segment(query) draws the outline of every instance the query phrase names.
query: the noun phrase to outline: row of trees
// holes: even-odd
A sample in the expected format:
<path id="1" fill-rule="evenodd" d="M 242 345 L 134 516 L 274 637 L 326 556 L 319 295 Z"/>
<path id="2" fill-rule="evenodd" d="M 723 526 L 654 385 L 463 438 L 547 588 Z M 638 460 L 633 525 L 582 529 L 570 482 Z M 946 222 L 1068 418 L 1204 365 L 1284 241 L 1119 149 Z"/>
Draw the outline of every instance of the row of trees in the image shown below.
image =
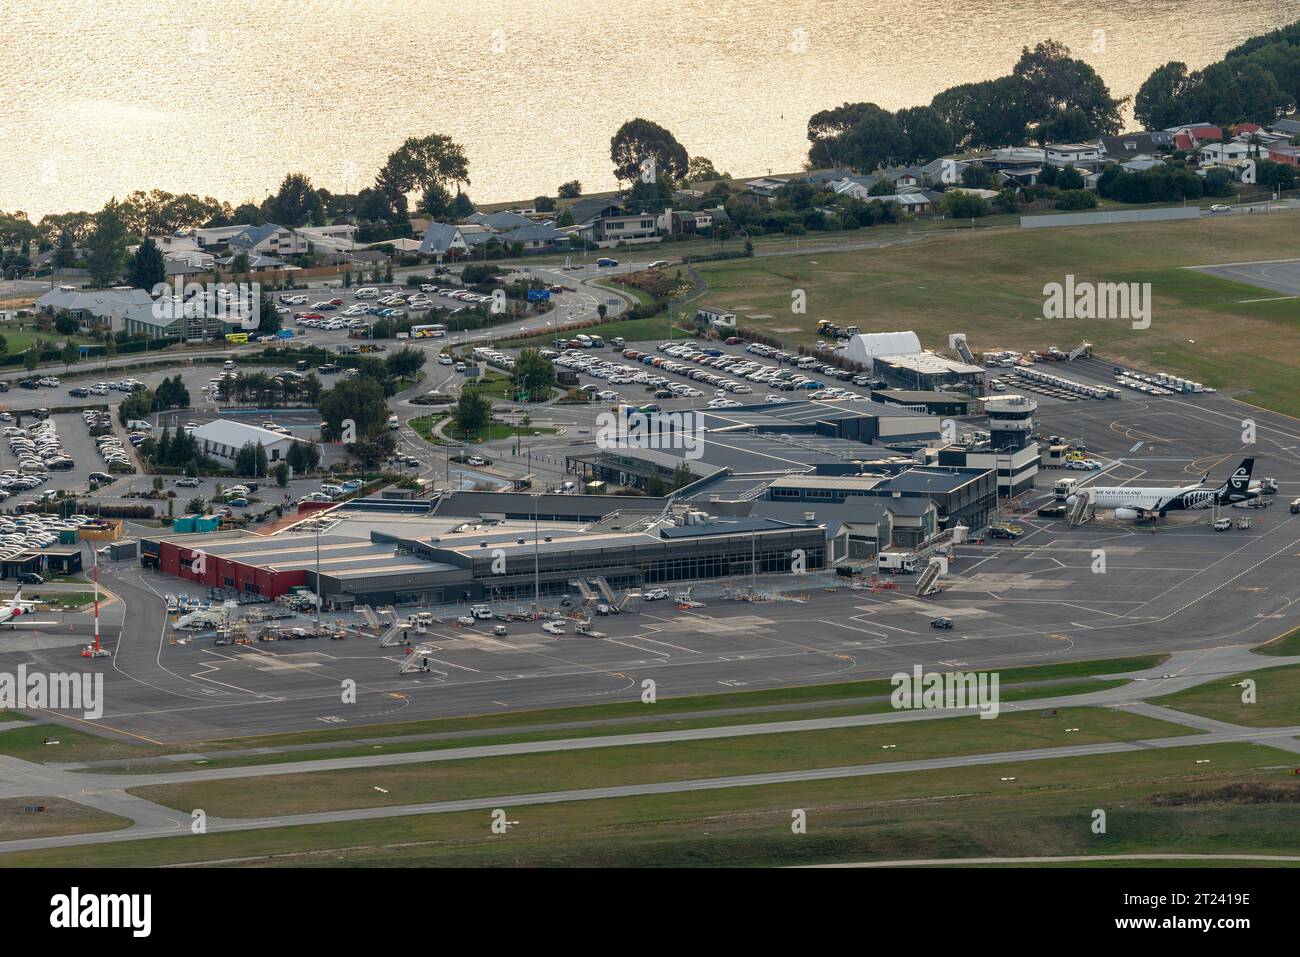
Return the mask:
<path id="1" fill-rule="evenodd" d="M 1172 61 L 1154 70 L 1140 88 L 1134 99 L 1135 118 L 1148 128 L 1162 129 L 1188 123 L 1205 122 L 1221 125 L 1230 125 L 1245 122 L 1267 125 L 1300 102 L 1300 20 L 1287 27 L 1250 39 L 1227 53 L 1222 60 L 1194 72 L 1182 61 Z"/>
<path id="2" fill-rule="evenodd" d="M 1009 75 L 992 80 L 958 85 L 938 93 L 929 104 L 890 112 L 873 103 L 849 103 L 814 114 L 808 122 L 809 162 L 813 167 L 842 166 L 868 172 L 882 166 L 924 164 L 957 150 L 994 148 L 1027 142 L 1074 141 L 1119 132 L 1124 99 L 1114 98 L 1093 67 L 1071 55 L 1068 46 L 1049 39 L 1031 48 L 1025 47 Z"/>

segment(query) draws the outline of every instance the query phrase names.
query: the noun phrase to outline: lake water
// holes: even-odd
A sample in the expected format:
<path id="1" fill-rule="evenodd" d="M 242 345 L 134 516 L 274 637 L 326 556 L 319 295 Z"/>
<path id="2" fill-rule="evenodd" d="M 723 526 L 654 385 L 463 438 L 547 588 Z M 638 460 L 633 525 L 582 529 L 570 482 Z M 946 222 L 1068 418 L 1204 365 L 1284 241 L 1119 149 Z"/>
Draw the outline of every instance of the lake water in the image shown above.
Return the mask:
<path id="1" fill-rule="evenodd" d="M 1056 0 L 900 0 L 872 3 L 837 0 L 605 0 L 41 0 L 0 0 L 0 210 L 24 210 L 34 219 L 47 212 L 99 208 L 110 196 L 153 187 L 211 195 L 233 202 L 264 197 L 287 171 L 305 171 L 317 185 L 348 192 L 368 185 L 389 152 L 408 136 L 444 132 L 465 146 L 470 159 L 470 196 L 480 202 L 530 198 L 575 177 L 590 191 L 614 187 L 607 143 L 622 121 L 640 115 L 669 127 L 689 151 L 740 177 L 798 170 L 806 152 L 805 124 L 812 112 L 847 101 L 872 100 L 889 109 L 925 103 L 943 87 L 1008 73 L 1022 46 L 1052 36 L 1094 65 L 1116 95 L 1131 95 L 1154 67 L 1175 58 L 1199 68 L 1245 38 L 1296 18 L 1295 2 L 1183 0 L 1063 4 Z"/>

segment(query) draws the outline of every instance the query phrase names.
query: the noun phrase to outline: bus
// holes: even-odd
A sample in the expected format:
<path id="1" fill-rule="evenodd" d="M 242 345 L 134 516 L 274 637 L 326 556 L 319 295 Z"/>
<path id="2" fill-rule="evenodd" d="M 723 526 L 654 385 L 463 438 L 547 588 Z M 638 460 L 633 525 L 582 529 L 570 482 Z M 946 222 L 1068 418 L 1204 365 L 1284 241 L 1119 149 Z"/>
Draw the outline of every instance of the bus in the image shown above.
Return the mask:
<path id="1" fill-rule="evenodd" d="M 428 324 L 426 325 L 413 325 L 410 330 L 410 334 L 411 338 L 435 338 L 445 336 L 447 330 L 445 324 Z"/>
<path id="2" fill-rule="evenodd" d="M 237 332 L 235 333 L 230 333 L 225 335 L 225 340 L 233 344 L 246 344 L 249 340 L 249 333 L 245 332 Z"/>

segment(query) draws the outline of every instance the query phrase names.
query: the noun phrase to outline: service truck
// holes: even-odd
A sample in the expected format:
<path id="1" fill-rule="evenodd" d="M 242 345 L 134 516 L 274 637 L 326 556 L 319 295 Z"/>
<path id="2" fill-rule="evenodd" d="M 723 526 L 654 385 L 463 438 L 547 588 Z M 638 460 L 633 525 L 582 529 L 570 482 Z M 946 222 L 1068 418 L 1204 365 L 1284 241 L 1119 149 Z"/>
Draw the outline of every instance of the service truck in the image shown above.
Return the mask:
<path id="1" fill-rule="evenodd" d="M 895 551 L 881 551 L 878 556 L 878 570 L 893 573 L 912 574 L 916 573 L 916 560 L 907 553 Z"/>

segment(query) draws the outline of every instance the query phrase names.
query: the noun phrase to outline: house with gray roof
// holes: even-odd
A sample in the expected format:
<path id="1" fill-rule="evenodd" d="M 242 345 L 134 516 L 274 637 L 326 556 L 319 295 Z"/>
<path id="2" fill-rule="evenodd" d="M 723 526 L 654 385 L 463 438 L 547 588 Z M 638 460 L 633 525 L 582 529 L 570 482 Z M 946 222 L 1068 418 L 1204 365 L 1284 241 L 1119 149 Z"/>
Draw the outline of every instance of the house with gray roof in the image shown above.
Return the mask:
<path id="1" fill-rule="evenodd" d="M 260 226 L 248 227 L 227 239 L 227 247 L 235 254 L 242 252 L 251 256 L 255 254 L 277 257 L 292 255 L 306 255 L 310 250 L 310 245 L 307 239 L 295 231 L 273 224 L 268 223 Z"/>
<path id="2" fill-rule="evenodd" d="M 469 245 L 459 226 L 437 222 L 428 224 L 419 250 L 422 256 L 456 256 L 468 251 Z"/>

